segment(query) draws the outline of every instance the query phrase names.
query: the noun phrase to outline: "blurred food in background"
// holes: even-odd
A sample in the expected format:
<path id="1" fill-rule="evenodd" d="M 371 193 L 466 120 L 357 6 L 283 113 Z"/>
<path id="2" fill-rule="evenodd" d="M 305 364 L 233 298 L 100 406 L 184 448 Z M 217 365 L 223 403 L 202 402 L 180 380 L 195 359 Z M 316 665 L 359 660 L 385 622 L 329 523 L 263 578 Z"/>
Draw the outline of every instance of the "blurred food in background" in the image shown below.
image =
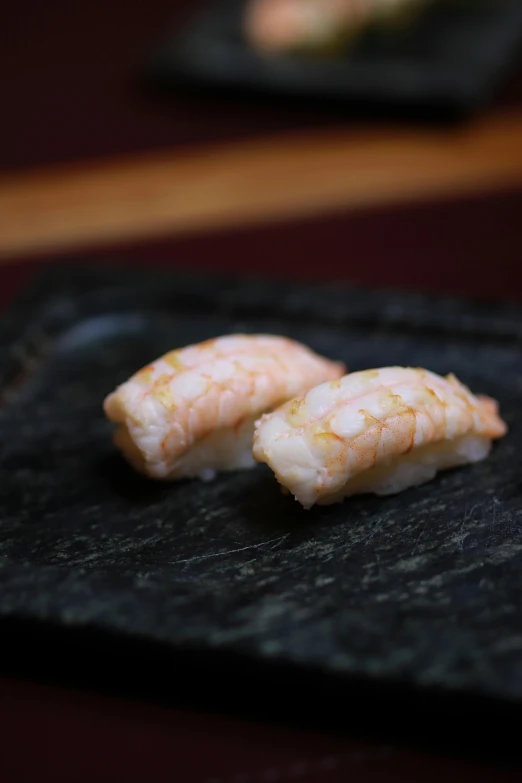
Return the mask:
<path id="1" fill-rule="evenodd" d="M 175 25 L 151 58 L 148 72 L 152 81 L 179 92 L 180 87 L 208 88 L 214 99 L 217 91 L 233 93 L 241 100 L 263 95 L 274 103 L 276 98 L 322 109 L 329 103 L 359 116 L 437 120 L 460 119 L 487 106 L 517 58 L 522 44 L 522 0 L 215 0 L 190 18 L 184 26 Z"/>
<path id="2" fill-rule="evenodd" d="M 246 5 L 244 26 L 246 39 L 257 49 L 263 52 L 297 52 L 302 51 L 326 54 L 339 51 L 357 39 L 359 34 L 370 26 L 382 27 L 408 24 L 430 3 L 437 0 L 249 0 Z"/>
<path id="3" fill-rule="evenodd" d="M 124 26 L 117 0 L 94 0 L 79 4 L 58 0 L 45 6 L 30 0 L 32 25 L 17 3 L 8 8 L 0 57 L 7 75 L 0 152 L 0 168 L 7 172 L 0 183 L 0 256 L 112 242 L 189 237 L 181 250 L 161 250 L 167 259 L 177 255 L 229 265 L 232 253 L 197 250 L 196 233 L 303 219 L 292 235 L 301 270 L 305 248 L 310 271 L 324 273 L 315 256 L 327 257 L 341 275 L 365 274 L 376 231 L 361 229 L 359 245 L 354 250 L 354 226 L 373 225 L 379 209 L 394 238 L 376 244 L 374 255 L 383 280 L 388 274 L 390 246 L 404 270 L 404 254 L 424 256 L 428 245 L 435 264 L 446 248 L 435 249 L 433 238 L 441 219 L 433 206 L 425 208 L 426 232 L 410 239 L 409 223 L 399 225 L 399 210 L 443 198 L 463 199 L 494 189 L 519 187 L 522 169 L 520 73 L 507 81 L 507 72 L 522 53 L 522 0 L 389 0 L 387 7 L 375 0 L 185 0 L 151 0 L 146 9 L 131 4 L 126 7 Z M 305 12 L 305 46 L 263 52 L 248 41 L 244 31 L 249 16 L 265 8 Z M 478 247 L 490 242 L 498 259 L 499 234 L 507 252 L 515 230 L 504 208 L 498 233 L 453 219 L 453 233 L 467 234 L 462 253 L 472 260 Z M 245 238 L 235 265 L 280 268 L 281 259 Z M 311 218 L 325 234 L 313 253 L 308 247 L 316 234 L 304 235 Z M 155 77 L 167 90 L 142 78 L 153 60 Z M 483 116 L 458 128 L 449 124 L 456 119 L 468 119 L 480 109 Z M 331 211 L 340 217 L 326 229 L 318 225 Z M 393 278 L 408 279 L 412 276 L 396 270 Z M 449 207 L 442 222 L 448 226 Z"/>

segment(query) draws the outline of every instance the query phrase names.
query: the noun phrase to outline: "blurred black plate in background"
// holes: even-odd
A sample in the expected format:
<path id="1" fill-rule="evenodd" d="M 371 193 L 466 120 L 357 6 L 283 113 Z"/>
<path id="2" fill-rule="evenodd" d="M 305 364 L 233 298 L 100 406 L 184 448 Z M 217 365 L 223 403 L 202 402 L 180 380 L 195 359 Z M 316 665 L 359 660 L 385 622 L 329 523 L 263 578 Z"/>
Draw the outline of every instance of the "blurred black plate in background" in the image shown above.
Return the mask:
<path id="1" fill-rule="evenodd" d="M 0 322 L 0 670 L 25 674 L 73 673 L 136 691 L 144 688 L 178 699 L 203 699 L 223 710 L 241 698 L 251 709 L 263 705 L 279 718 L 294 710 L 301 717 L 362 722 L 365 709 L 370 726 L 395 724 L 425 730 L 420 714 L 434 715 L 434 693 L 452 694 L 462 706 L 469 697 L 487 699 L 470 713 L 491 744 L 493 707 L 522 701 L 522 486 L 521 473 L 522 315 L 518 307 L 319 285 L 309 287 L 283 283 L 105 268 L 66 268 L 47 273 Z M 154 483 L 133 473 L 116 451 L 100 406 L 105 395 L 137 369 L 168 349 L 233 331 L 285 333 L 356 369 L 398 363 L 424 366 L 441 373 L 453 371 L 474 390 L 497 398 L 511 430 L 484 463 L 444 473 L 428 484 L 391 498 L 359 497 L 340 505 L 305 512 L 291 497 L 283 496 L 267 466 L 219 476 L 214 482 Z M 434 737 L 450 731 L 460 713 L 445 703 Z M 418 694 L 415 706 L 395 716 L 398 698 L 403 706 L 411 692 Z M 325 703 L 326 697 L 344 705 L 340 713 Z"/>
<path id="2" fill-rule="evenodd" d="M 158 86 L 169 87 L 188 85 L 241 92 L 248 96 L 261 95 L 301 101 L 327 102 L 344 105 L 352 111 L 379 111 L 444 118 L 458 116 L 485 105 L 514 61 L 522 39 L 522 2 L 514 0 L 442 0 L 427 8 L 420 18 L 403 30 L 366 33 L 355 47 L 329 60 L 298 56 L 267 57 L 259 55 L 247 45 L 241 31 L 244 0 L 229 0 L 214 3 L 181 29 L 174 30 L 155 52 L 147 67 L 146 77 Z"/>

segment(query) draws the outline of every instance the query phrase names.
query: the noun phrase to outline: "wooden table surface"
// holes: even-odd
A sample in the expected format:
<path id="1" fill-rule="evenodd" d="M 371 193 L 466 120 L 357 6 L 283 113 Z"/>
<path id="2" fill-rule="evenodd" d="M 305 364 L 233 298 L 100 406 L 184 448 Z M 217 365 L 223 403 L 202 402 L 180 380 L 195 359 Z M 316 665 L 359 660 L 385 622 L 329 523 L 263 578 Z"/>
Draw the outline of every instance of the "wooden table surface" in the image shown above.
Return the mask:
<path id="1" fill-rule="evenodd" d="M 365 209 L 369 207 L 481 193 L 519 186 L 522 182 L 522 111 L 487 115 L 468 126 L 450 129 L 398 129 L 394 127 L 376 127 L 303 133 L 293 132 L 239 143 L 215 144 L 180 150 L 48 167 L 0 176 L 0 258 L 5 261 L 42 251 L 77 249 L 99 244 L 252 225 L 278 220 Z"/>

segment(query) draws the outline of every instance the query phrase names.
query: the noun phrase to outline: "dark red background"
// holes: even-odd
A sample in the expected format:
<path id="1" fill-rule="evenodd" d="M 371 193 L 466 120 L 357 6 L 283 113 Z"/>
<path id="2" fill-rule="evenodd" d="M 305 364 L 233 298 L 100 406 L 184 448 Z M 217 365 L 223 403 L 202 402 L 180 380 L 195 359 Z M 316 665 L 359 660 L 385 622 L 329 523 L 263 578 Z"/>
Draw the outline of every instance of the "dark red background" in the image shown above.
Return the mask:
<path id="1" fill-rule="evenodd" d="M 122 264 L 157 263 L 175 268 L 180 266 L 261 275 L 268 274 L 292 279 L 347 280 L 358 284 L 402 287 L 488 298 L 517 298 L 522 296 L 522 182 L 520 187 L 461 198 L 446 199 L 424 203 L 381 207 L 370 210 L 344 212 L 241 229 L 230 229 L 94 248 L 78 253 L 58 256 L 54 253 L 4 268 L 0 280 L 0 302 L 8 297 L 16 285 L 26 280 L 30 271 L 59 258 L 77 263 L 91 259 L 117 261 Z"/>
<path id="2" fill-rule="evenodd" d="M 143 63 L 168 30 L 202 5 L 203 0 L 128 0 L 80 0 L 18 0 L 2 4 L 0 27 L 0 81 L 1 85 L 0 170 L 4 170 L 185 145 L 233 140 L 279 131 L 349 123 L 349 110 L 338 112 L 257 103 L 253 101 L 172 94 L 167 101 L 154 97 L 139 86 Z M 522 76 L 519 68 L 499 92 L 495 102 L 498 107 L 519 106 L 522 102 Z"/>

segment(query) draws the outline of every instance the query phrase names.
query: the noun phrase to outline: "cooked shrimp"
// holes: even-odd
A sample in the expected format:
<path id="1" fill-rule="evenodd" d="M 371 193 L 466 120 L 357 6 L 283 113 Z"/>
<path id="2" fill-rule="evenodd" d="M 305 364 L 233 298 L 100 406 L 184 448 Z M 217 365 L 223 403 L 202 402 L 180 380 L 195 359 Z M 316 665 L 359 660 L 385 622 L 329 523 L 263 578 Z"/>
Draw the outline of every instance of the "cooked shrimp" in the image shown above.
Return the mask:
<path id="1" fill-rule="evenodd" d="M 250 0 L 246 7 L 245 32 L 247 38 L 255 48 L 267 52 L 274 52 L 298 49 L 320 49 L 333 43 L 351 33 L 356 33 L 370 23 L 381 22 L 407 10 L 425 5 L 431 0 Z"/>
<path id="2" fill-rule="evenodd" d="M 286 400 L 305 391 L 320 382 L 340 377 L 345 370 L 344 366 L 321 357 L 299 343 L 282 337 L 262 335 L 230 335 L 170 352 L 139 371 L 106 398 L 103 407 L 109 419 L 119 424 L 115 434 L 115 443 L 138 471 L 156 479 L 175 479 L 197 476 L 210 479 L 217 470 L 227 470 L 253 466 L 252 439 L 255 419 L 262 413 L 273 409 Z"/>
<path id="3" fill-rule="evenodd" d="M 318 385 L 299 398 L 288 402 L 256 423 L 253 452 L 255 459 L 270 466 L 279 482 L 307 509 L 316 504 L 330 504 L 351 495 L 371 492 L 380 495 L 392 494 L 433 479 L 437 471 L 484 459 L 490 451 L 492 439 L 501 438 L 508 429 L 499 416 L 497 402 L 487 397 L 476 397 L 452 375 L 443 378 L 427 370 L 397 367 L 389 367 L 349 374 L 342 378 Z"/>

